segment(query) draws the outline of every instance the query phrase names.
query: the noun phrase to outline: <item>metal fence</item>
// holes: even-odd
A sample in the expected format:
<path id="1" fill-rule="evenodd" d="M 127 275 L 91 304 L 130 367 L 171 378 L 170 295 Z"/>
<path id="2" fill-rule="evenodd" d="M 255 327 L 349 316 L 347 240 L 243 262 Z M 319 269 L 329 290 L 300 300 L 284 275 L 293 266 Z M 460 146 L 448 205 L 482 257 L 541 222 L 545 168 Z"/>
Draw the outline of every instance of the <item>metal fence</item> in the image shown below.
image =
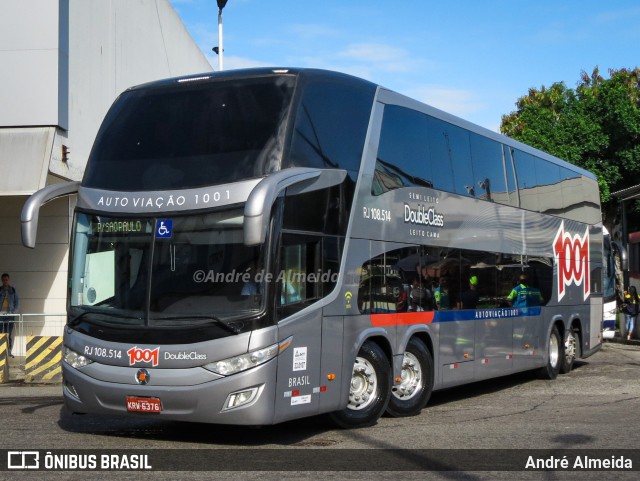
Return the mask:
<path id="1" fill-rule="evenodd" d="M 12 336 L 13 344 L 12 353 L 18 361 L 17 363 L 23 368 L 25 363 L 27 348 L 27 339 L 31 336 L 62 336 L 67 317 L 67 313 L 18 313 L 14 314 L 0 314 L 0 322 L 7 322 L 4 318 L 13 318 L 14 323 Z"/>

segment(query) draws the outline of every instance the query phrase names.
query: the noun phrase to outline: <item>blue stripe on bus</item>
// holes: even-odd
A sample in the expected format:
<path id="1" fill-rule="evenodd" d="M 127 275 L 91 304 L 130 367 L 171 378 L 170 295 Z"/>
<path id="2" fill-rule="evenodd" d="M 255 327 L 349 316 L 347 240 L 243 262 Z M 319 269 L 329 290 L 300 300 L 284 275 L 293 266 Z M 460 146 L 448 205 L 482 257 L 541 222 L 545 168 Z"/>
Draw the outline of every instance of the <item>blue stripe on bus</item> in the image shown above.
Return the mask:
<path id="1" fill-rule="evenodd" d="M 510 318 L 530 316 L 539 316 L 541 312 L 541 307 L 530 307 L 526 308 L 496 308 L 469 310 L 443 310 L 435 311 L 435 316 L 432 322 L 472 321 L 473 320 Z"/>
<path id="2" fill-rule="evenodd" d="M 530 316 L 539 316 L 541 312 L 541 307 L 531 307 L 527 308 L 497 308 L 470 310 L 443 310 L 437 311 L 405 312 L 401 313 L 393 312 L 380 312 L 370 313 L 370 319 L 373 326 L 382 327 L 417 324 L 427 324 L 435 322 L 472 321 L 488 319 L 495 319 L 512 318 Z"/>

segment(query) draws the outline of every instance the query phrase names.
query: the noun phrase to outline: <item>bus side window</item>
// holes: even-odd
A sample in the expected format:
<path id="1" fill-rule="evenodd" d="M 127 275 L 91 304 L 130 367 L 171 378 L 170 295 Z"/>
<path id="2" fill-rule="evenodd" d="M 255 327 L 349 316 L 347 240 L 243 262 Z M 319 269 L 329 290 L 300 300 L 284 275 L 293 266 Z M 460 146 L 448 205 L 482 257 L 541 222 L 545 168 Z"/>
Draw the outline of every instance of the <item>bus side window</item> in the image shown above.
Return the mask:
<path id="1" fill-rule="evenodd" d="M 538 197 L 539 190 L 535 166 L 536 162 L 536 158 L 529 154 L 518 150 L 512 149 L 512 154 L 514 155 L 517 179 L 520 198 L 521 208 L 536 212 L 540 212 L 540 205 Z"/>
<path id="2" fill-rule="evenodd" d="M 455 188 L 451 163 L 451 157 L 449 131 L 450 124 L 435 118 L 428 118 L 428 125 L 427 134 L 429 141 L 429 154 L 430 170 L 433 184 L 433 188 L 449 192 L 456 192 Z"/>
<path id="3" fill-rule="evenodd" d="M 413 186 L 433 187 L 430 173 L 432 168 L 429 158 L 428 138 L 426 134 L 428 130 L 427 116 L 417 111 L 393 105 L 386 105 L 384 111 L 384 115 L 382 124 L 372 187 L 372 195 L 379 195 L 394 189 Z"/>
<path id="4" fill-rule="evenodd" d="M 298 311 L 327 295 L 335 286 L 339 269 L 339 258 L 342 247 L 342 239 L 334 236 L 320 236 L 311 234 L 300 234 L 284 233 L 280 254 L 280 265 L 279 272 L 274 273 L 273 280 L 276 285 L 278 312 L 278 318 L 281 319 Z"/>
<path id="5" fill-rule="evenodd" d="M 475 197 L 479 187 L 475 182 L 474 167 L 471 161 L 471 157 L 469 135 L 467 131 L 453 125 L 449 125 L 446 130 L 447 134 L 446 137 L 450 163 L 452 171 L 455 172 L 454 179 L 454 191 L 458 194 L 470 197 Z"/>
<path id="6" fill-rule="evenodd" d="M 404 248 L 396 251 L 391 251 L 373 258 L 365 262 L 360 269 L 360 279 L 358 297 L 358 309 L 363 314 L 384 314 L 400 312 L 406 312 L 409 308 L 409 296 L 410 286 L 403 278 L 403 270 L 399 265 L 401 259 L 406 256 L 408 249 Z"/>
<path id="7" fill-rule="evenodd" d="M 283 245 L 281 253 L 281 270 L 278 274 L 277 281 L 280 286 L 280 305 L 285 306 L 300 302 L 307 298 L 306 288 L 306 284 L 303 280 L 307 270 L 306 264 L 307 254 L 306 244 Z"/>
<path id="8" fill-rule="evenodd" d="M 474 188 L 476 193 L 476 197 L 485 200 L 510 205 L 509 193 L 506 185 L 505 174 L 503 166 L 502 147 L 499 143 L 481 136 L 475 133 L 470 133 L 470 140 L 474 179 Z"/>

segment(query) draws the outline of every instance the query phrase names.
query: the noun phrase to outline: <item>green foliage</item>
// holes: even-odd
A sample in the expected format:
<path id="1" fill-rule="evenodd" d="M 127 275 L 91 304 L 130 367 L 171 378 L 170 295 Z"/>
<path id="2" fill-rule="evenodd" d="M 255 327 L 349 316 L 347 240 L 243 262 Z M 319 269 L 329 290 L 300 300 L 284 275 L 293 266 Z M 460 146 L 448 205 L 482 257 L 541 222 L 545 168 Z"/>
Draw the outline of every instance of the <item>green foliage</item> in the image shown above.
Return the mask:
<path id="1" fill-rule="evenodd" d="M 502 133 L 591 171 L 598 176 L 602 203 L 611 201 L 611 193 L 638 184 L 640 180 L 640 68 L 631 69 L 610 70 L 608 79 L 603 78 L 596 67 L 590 75 L 583 72 L 575 90 L 568 88 L 563 82 L 555 83 L 550 87 L 531 88 L 526 96 L 519 98 L 516 104 L 517 110 L 502 117 L 501 128 Z"/>

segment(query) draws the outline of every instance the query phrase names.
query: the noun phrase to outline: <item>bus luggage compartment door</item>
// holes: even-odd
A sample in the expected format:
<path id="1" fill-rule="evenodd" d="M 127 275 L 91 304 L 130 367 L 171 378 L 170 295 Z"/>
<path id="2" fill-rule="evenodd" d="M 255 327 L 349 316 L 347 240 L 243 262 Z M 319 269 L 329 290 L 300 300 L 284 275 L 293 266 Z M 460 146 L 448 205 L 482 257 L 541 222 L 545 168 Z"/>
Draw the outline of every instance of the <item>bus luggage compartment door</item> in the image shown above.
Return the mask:
<path id="1" fill-rule="evenodd" d="M 476 362 L 475 380 L 480 380 L 502 375 L 513 370 L 513 319 L 508 317 L 502 318 L 494 318 L 479 319 L 475 322 L 476 328 Z"/>
<path id="2" fill-rule="evenodd" d="M 442 372 L 442 381 L 443 387 L 455 385 L 474 378 L 475 340 L 475 322 L 467 321 L 440 322 L 440 360 L 443 367 Z"/>

